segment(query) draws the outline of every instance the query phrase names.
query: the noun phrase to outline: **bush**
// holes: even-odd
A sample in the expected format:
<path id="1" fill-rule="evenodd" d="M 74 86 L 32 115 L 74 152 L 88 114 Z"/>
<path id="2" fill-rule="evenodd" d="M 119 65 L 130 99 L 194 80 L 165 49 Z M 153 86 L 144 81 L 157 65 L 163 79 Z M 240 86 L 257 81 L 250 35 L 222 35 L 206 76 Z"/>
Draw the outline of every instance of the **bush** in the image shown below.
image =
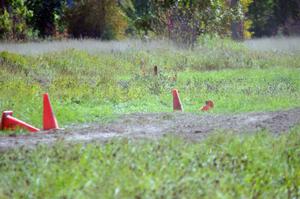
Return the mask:
<path id="1" fill-rule="evenodd" d="M 26 21 L 32 17 L 32 12 L 28 10 L 24 3 L 24 0 L 14 0 L 9 3 L 10 7 L 9 12 L 5 7 L 3 13 L 0 17 L 0 39 L 20 40 L 24 40 L 28 37 L 28 33 L 32 30 L 27 26 Z"/>

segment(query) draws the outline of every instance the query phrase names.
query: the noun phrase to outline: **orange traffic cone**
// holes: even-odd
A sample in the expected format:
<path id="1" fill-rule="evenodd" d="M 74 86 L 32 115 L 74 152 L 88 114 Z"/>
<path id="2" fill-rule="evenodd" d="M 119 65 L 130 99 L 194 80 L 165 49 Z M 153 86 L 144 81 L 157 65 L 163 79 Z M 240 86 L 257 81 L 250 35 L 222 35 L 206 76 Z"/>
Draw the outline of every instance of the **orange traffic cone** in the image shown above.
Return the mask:
<path id="1" fill-rule="evenodd" d="M 48 93 L 45 93 L 43 96 L 43 130 L 59 129 L 57 121 L 52 109 Z"/>
<path id="2" fill-rule="evenodd" d="M 177 89 L 173 89 L 172 91 L 173 97 L 173 111 L 178 111 L 176 110 L 181 111 L 183 111 L 183 107 L 181 103 L 181 101 L 179 97 L 178 91 Z"/>
<path id="3" fill-rule="evenodd" d="M 213 101 L 209 100 L 205 102 L 207 104 L 203 106 L 200 110 L 205 111 L 207 111 L 213 108 L 214 106 L 214 105 Z"/>
<path id="4" fill-rule="evenodd" d="M 0 130 L 15 130 L 17 127 L 25 129 L 31 132 L 37 132 L 41 130 L 28 124 L 16 118 L 12 117 L 13 111 L 4 111 L 2 114 L 2 116 L 0 126 Z"/>

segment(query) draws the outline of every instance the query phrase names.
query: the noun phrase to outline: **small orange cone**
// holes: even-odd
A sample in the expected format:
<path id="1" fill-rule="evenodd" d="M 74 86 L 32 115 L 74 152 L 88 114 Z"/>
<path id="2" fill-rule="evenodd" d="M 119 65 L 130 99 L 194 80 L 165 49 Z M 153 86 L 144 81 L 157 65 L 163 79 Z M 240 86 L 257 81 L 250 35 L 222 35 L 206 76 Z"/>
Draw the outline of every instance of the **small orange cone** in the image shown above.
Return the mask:
<path id="1" fill-rule="evenodd" d="M 205 111 L 207 111 L 213 108 L 214 106 L 214 105 L 213 101 L 209 100 L 205 102 L 207 104 L 200 109 L 200 110 Z"/>
<path id="2" fill-rule="evenodd" d="M 172 91 L 173 99 L 173 111 L 183 111 L 183 107 L 181 101 L 179 97 L 178 91 L 177 89 L 173 89 Z"/>
<path id="3" fill-rule="evenodd" d="M 2 114 L 1 122 L 0 126 L 0 130 L 15 130 L 17 127 L 25 129 L 31 132 L 37 132 L 41 130 L 28 124 L 12 116 L 13 112 L 14 111 L 4 111 Z"/>
<path id="4" fill-rule="evenodd" d="M 52 109 L 48 93 L 45 93 L 43 96 L 43 130 L 59 129 L 57 121 Z"/>

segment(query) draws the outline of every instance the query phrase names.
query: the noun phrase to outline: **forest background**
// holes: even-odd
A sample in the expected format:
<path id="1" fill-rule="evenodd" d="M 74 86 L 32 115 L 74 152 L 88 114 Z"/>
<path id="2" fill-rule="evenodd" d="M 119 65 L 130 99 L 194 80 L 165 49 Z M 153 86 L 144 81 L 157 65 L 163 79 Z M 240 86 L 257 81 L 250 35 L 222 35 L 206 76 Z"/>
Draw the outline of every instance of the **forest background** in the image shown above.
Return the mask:
<path id="1" fill-rule="evenodd" d="M 217 35 L 221 37 L 231 37 L 237 40 L 248 39 L 252 37 L 283 36 L 299 35 L 300 31 L 300 0 L 294 0 L 180 0 L 64 0 L 0 0 L 0 39 L 5 40 L 22 41 L 46 39 L 79 38 L 95 38 L 105 40 L 118 40 L 126 38 L 140 38 L 144 39 L 159 38 L 167 38 L 176 42 L 190 46 L 194 44 L 198 37 L 205 34 L 213 35 Z"/>

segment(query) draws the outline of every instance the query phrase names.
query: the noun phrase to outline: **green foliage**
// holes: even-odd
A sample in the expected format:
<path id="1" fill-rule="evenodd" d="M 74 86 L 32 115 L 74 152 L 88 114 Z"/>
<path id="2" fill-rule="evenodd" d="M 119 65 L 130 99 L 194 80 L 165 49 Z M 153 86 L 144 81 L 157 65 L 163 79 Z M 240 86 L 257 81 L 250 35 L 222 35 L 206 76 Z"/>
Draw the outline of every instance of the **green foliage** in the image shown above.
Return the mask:
<path id="1" fill-rule="evenodd" d="M 255 36 L 260 37 L 264 36 L 285 35 L 291 35 L 300 33 L 299 26 L 300 15 L 299 9 L 300 11 L 300 6 L 299 1 L 295 0 L 284 1 L 284 0 L 258 0 L 253 2 L 250 6 L 249 13 L 249 17 L 253 23 L 251 29 L 254 33 Z"/>
<path id="2" fill-rule="evenodd" d="M 292 132 L 276 136 L 263 132 L 239 135 L 231 133 L 218 133 L 201 142 L 192 142 L 172 137 L 168 137 L 158 141 L 144 140 L 139 141 L 133 140 L 116 140 L 103 144 L 92 143 L 88 144 L 72 144 L 58 143 L 53 146 L 39 146 L 35 149 L 29 150 L 23 149 L 2 153 L 0 157 L 0 198 L 21 198 L 25 197 L 40 198 L 170 198 L 293 198 L 299 197 L 300 165 L 300 152 L 299 147 L 300 139 L 299 128 L 295 128 Z"/>
<path id="3" fill-rule="evenodd" d="M 105 0 L 101 1 L 95 0 L 87 0 L 83 1 L 77 1 L 73 7 L 69 9 L 66 17 L 68 25 L 68 30 L 71 35 L 75 37 L 89 37 L 105 39 L 120 39 L 124 37 L 125 31 L 127 27 L 127 19 L 125 15 L 118 5 L 117 6 L 117 1 L 109 1 Z"/>
<path id="4" fill-rule="evenodd" d="M 6 52 L 8 51 L 2 51 L 4 52 L 0 52 L 0 63 L 2 66 L 2 68 L 13 73 L 14 73 L 18 72 L 27 74 L 28 72 L 27 67 L 29 67 L 28 64 L 27 60 L 24 57 L 17 54 Z"/>
<path id="5" fill-rule="evenodd" d="M 146 34 L 150 31 L 155 32 L 157 35 L 166 37 L 182 45 L 189 46 L 187 47 L 193 46 L 196 41 L 198 36 L 202 34 L 218 34 L 224 36 L 228 36 L 230 33 L 230 25 L 232 21 L 243 17 L 243 9 L 239 7 L 231 8 L 225 0 L 208 1 L 192 1 L 188 0 L 180 1 L 146 1 L 136 0 L 133 1 L 134 9 L 130 6 L 123 6 L 127 14 L 138 31 L 143 30 Z"/>
<path id="6" fill-rule="evenodd" d="M 124 11 L 128 17 L 129 21 L 129 27 L 128 31 L 129 33 L 134 35 L 136 34 L 140 36 L 149 34 L 149 31 L 153 31 L 153 29 L 151 26 L 152 21 L 155 19 L 155 11 L 153 8 L 153 3 L 152 1 L 144 0 L 126 0 L 128 1 L 124 1 L 121 3 L 121 7 Z"/>
<path id="7" fill-rule="evenodd" d="M 9 34 L 11 29 L 11 25 L 12 26 L 9 14 L 5 9 L 3 15 L 0 16 L 0 36 L 2 39 L 5 38 L 9 38 Z"/>
<path id="8" fill-rule="evenodd" d="M 26 5 L 33 13 L 33 17 L 29 20 L 28 21 L 31 26 L 36 30 L 38 31 L 40 37 L 43 37 L 55 35 L 56 31 L 60 31 L 63 32 L 63 26 L 62 22 L 63 10 L 65 4 L 65 0 L 53 0 L 49 1 L 39 0 L 26 0 Z"/>
<path id="9" fill-rule="evenodd" d="M 0 91 L 6 94 L 0 95 L 0 111 L 12 109 L 17 117 L 39 127 L 41 123 L 42 101 L 41 95 L 45 92 L 49 92 L 58 120 L 61 126 L 72 123 L 85 122 L 104 120 L 119 114 L 135 112 L 167 112 L 172 111 L 172 98 L 170 92 L 173 87 L 178 88 L 181 92 L 182 101 L 186 111 L 199 113 L 199 109 L 207 99 L 213 99 L 216 105 L 212 111 L 217 113 L 277 110 L 291 108 L 300 106 L 300 88 L 298 75 L 300 66 L 300 58 L 298 54 L 288 54 L 252 52 L 248 50 L 240 43 L 234 42 L 228 39 L 222 39 L 205 35 L 199 38 L 199 45 L 195 46 L 195 50 L 172 49 L 174 48 L 147 50 L 110 51 L 92 55 L 82 51 L 71 50 L 34 56 L 26 56 L 5 52 L 0 53 Z M 158 65 L 159 76 L 153 76 L 153 65 Z M 143 66 L 145 74 L 140 70 Z"/>
<path id="10" fill-rule="evenodd" d="M 129 35 L 147 38 L 156 36 L 168 38 L 185 47 L 193 47 L 199 35 L 206 34 L 217 34 L 221 36 L 228 36 L 232 33 L 233 37 L 249 39 L 252 35 L 260 37 L 281 34 L 288 35 L 299 34 L 299 4 L 297 0 L 290 0 L 287 2 L 283 0 L 269 0 L 265 1 L 259 0 L 255 1 L 251 0 L 234 0 L 230 1 L 224 0 L 206 0 L 202 1 L 194 0 L 156 0 L 152 1 L 144 0 L 125 0 L 119 1 L 115 0 L 111 1 L 107 0 L 71 0 L 72 4 L 66 0 L 54 0 L 50 1 L 38 0 L 7 0 L 2 2 L 1 6 L 0 25 L 0 39 L 23 40 L 27 38 L 34 38 L 38 36 L 43 38 L 53 36 L 57 38 L 65 37 L 69 36 L 79 38 L 86 37 L 99 38 L 107 40 L 117 39 L 121 39 Z"/>
<path id="11" fill-rule="evenodd" d="M 291 35 L 299 35 L 300 33 L 299 23 L 300 19 L 300 4 L 298 0 L 291 0 L 287 1 L 281 0 L 275 0 L 275 18 L 278 25 L 277 28 L 277 32 L 278 34 Z"/>
<path id="12" fill-rule="evenodd" d="M 9 1 L 10 5 L 10 10 L 8 11 L 5 7 L 3 12 L 4 13 L 0 15 L 0 39 L 13 40 L 22 40 L 26 39 L 31 30 L 29 28 L 26 22 L 26 20 L 30 19 L 32 16 L 32 11 L 28 10 L 24 3 L 24 0 L 11 0 L 13 1 Z"/>
<path id="13" fill-rule="evenodd" d="M 250 30 L 254 32 L 254 35 L 259 37 L 264 35 L 268 35 L 269 36 L 275 33 L 276 31 L 276 22 L 274 16 L 274 14 L 275 0 L 267 0 L 269 1 L 261 0 L 257 0 L 259 1 L 255 1 L 250 5 L 249 12 L 249 18 L 253 21 L 253 25 Z"/>

